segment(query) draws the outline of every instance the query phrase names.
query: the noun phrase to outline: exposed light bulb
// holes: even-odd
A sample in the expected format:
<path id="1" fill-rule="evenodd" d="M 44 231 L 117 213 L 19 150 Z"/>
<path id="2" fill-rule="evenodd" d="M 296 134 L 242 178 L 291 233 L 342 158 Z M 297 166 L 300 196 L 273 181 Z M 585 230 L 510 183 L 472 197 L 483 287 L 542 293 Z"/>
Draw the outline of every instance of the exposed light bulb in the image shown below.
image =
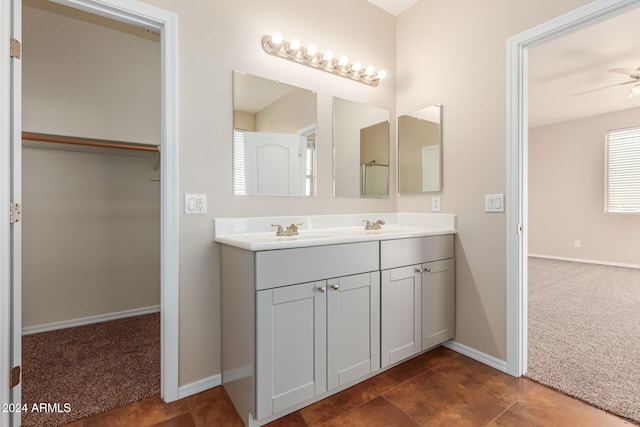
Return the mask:
<path id="1" fill-rule="evenodd" d="M 283 37 L 282 33 L 278 32 L 274 32 L 271 37 L 271 44 L 274 46 L 281 44 L 283 41 Z"/>
<path id="2" fill-rule="evenodd" d="M 310 44 L 306 49 L 306 55 L 309 56 L 314 56 L 318 53 L 318 49 L 316 45 L 314 44 Z"/>
<path id="3" fill-rule="evenodd" d="M 262 36 L 261 43 L 264 50 L 269 54 L 301 64 L 338 75 L 362 83 L 375 87 L 378 86 L 380 80 L 385 78 L 388 74 L 384 69 L 377 72 L 373 66 L 364 67 L 360 61 L 350 62 L 347 55 L 335 56 L 333 51 L 329 49 L 320 52 L 315 44 L 310 44 L 306 47 L 301 45 L 300 39 L 296 38 L 289 40 L 285 40 L 283 34 L 279 32 L 273 32 L 271 35 L 267 34 Z M 633 88 L 631 92 L 640 94 L 640 84 L 637 88 Z"/>
<path id="4" fill-rule="evenodd" d="M 301 43 L 299 39 L 295 38 L 290 41 L 288 49 L 291 51 L 296 51 L 301 48 Z"/>

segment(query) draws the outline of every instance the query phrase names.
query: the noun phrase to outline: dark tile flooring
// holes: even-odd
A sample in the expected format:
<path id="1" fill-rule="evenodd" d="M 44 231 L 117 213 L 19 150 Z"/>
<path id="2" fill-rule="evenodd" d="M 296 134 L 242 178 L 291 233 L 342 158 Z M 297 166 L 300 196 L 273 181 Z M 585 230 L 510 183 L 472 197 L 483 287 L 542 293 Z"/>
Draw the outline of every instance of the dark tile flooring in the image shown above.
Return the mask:
<path id="1" fill-rule="evenodd" d="M 570 427 L 587 427 L 630 426 L 637 425 L 524 378 L 515 378 L 447 349 L 440 347 L 384 372 L 366 381 L 275 421 L 268 425 L 273 427 L 298 426 L 481 426 L 500 427 L 504 426 L 531 427 L 537 426 Z M 132 426 L 140 427 L 243 426 L 242 422 L 223 388 L 218 387 L 178 401 L 166 404 L 157 396 L 69 424 L 65 427 Z"/>

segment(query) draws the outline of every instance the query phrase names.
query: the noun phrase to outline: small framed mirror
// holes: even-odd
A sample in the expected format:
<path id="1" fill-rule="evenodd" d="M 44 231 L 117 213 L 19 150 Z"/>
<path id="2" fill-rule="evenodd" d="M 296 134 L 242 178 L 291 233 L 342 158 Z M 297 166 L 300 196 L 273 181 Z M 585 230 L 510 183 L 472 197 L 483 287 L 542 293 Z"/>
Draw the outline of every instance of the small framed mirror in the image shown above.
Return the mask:
<path id="1" fill-rule="evenodd" d="M 334 158 L 334 197 L 369 198 L 383 198 L 389 196 L 389 111 L 379 108 L 338 98 L 333 98 L 333 136 Z"/>
<path id="2" fill-rule="evenodd" d="M 399 194 L 412 194 L 442 191 L 442 105 L 432 105 L 409 114 L 398 117 L 398 180 Z"/>
<path id="3" fill-rule="evenodd" d="M 316 96 L 315 92 L 256 76 L 233 71 L 233 191 L 235 195 L 250 196 L 316 196 Z"/>

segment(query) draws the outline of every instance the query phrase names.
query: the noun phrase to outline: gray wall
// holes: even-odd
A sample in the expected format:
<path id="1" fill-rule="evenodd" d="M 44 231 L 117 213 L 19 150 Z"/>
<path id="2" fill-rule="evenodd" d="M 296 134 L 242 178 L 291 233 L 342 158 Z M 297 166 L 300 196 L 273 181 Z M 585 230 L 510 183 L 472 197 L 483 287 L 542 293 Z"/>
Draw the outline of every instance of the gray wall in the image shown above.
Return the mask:
<path id="1" fill-rule="evenodd" d="M 153 156 L 146 153 L 135 155 L 122 153 L 117 150 L 71 151 L 53 149 L 44 145 L 39 148 L 23 148 L 23 328 L 160 305 L 160 195 L 159 182 L 149 180 Z"/>
<path id="2" fill-rule="evenodd" d="M 529 129 L 529 252 L 538 255 L 616 263 L 640 265 L 640 252 L 637 247 L 640 236 L 640 217 L 632 214 L 608 214 L 604 212 L 605 174 L 605 131 L 610 130 L 638 126 L 640 108 L 611 113 Z M 579 249 L 574 246 L 575 239 L 581 242 Z"/>

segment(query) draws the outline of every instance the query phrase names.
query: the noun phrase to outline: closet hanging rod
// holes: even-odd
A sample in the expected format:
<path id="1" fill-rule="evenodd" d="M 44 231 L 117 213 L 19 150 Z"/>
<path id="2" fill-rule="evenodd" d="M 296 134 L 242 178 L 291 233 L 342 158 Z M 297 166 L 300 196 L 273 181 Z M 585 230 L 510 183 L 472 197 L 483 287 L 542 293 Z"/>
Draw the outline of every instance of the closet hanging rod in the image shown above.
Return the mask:
<path id="1" fill-rule="evenodd" d="M 24 132 L 22 134 L 22 139 L 24 140 L 59 143 L 98 147 L 134 150 L 152 152 L 159 152 L 159 147 L 155 146 L 148 146 L 119 143 L 111 141 L 86 139 L 82 138 L 68 137 L 36 133 Z"/>

